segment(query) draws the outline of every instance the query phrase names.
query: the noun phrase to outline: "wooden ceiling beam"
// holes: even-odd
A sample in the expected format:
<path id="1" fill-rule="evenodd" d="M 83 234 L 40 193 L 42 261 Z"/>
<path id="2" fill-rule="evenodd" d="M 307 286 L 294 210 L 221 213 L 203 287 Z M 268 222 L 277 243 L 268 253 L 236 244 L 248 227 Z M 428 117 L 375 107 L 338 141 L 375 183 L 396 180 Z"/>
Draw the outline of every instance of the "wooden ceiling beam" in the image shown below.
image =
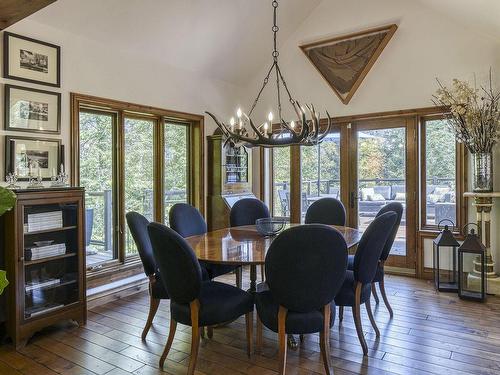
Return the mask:
<path id="1" fill-rule="evenodd" d="M 50 4 L 55 2 L 57 0 L 0 0 L 0 31 L 28 16 L 34 13 Z"/>

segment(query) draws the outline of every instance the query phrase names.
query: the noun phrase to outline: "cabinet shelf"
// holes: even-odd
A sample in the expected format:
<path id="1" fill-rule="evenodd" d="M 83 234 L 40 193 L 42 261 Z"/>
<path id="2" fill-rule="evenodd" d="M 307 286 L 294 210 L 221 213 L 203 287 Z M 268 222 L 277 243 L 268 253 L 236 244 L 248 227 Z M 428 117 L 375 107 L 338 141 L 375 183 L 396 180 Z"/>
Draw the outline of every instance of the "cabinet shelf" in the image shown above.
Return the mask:
<path id="1" fill-rule="evenodd" d="M 63 231 L 67 231 L 77 229 L 77 226 L 67 226 L 65 227 L 57 228 L 42 230 L 29 232 L 25 232 L 24 235 L 27 236 L 37 235 L 39 234 L 54 233 Z"/>
<path id="2" fill-rule="evenodd" d="M 25 293 L 29 293 L 35 291 L 42 290 L 46 290 L 53 289 L 69 285 L 76 283 L 78 281 L 75 279 L 73 280 L 69 280 L 60 282 L 60 283 L 50 285 L 42 286 L 44 285 L 37 287 L 35 284 L 35 287 L 29 290 L 25 290 Z"/>
<path id="3" fill-rule="evenodd" d="M 24 261 L 25 266 L 28 266 L 52 261 L 71 257 L 76 256 L 77 254 L 73 252 L 72 252 L 64 254 L 50 257 L 27 261 Z"/>

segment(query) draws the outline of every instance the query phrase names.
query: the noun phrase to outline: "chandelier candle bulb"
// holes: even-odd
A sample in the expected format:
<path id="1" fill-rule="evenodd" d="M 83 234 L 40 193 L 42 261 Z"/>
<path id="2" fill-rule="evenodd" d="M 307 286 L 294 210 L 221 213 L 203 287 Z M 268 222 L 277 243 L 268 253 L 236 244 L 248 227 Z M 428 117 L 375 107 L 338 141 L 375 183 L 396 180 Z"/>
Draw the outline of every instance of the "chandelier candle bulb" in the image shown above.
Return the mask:
<path id="1" fill-rule="evenodd" d="M 242 112 L 241 108 L 238 108 L 236 113 L 238 118 L 241 119 L 242 116 Z"/>

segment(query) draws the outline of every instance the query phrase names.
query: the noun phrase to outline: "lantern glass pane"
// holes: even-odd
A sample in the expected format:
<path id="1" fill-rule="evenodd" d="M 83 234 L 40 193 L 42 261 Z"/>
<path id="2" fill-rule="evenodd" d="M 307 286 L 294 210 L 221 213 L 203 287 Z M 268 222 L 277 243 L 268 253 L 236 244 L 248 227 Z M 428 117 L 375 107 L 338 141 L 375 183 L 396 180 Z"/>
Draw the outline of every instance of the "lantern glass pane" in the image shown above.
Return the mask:
<path id="1" fill-rule="evenodd" d="M 461 293 L 463 296 L 476 297 L 480 296 L 482 291 L 481 266 L 481 258 L 479 255 L 472 253 L 466 253 L 466 252 L 461 255 L 463 264 L 460 276 L 461 278 Z"/>
<path id="2" fill-rule="evenodd" d="M 439 278 L 440 288 L 454 285 L 456 287 L 458 282 L 457 273 L 457 266 L 458 260 L 456 254 L 456 248 L 444 246 L 438 247 L 439 255 Z"/>

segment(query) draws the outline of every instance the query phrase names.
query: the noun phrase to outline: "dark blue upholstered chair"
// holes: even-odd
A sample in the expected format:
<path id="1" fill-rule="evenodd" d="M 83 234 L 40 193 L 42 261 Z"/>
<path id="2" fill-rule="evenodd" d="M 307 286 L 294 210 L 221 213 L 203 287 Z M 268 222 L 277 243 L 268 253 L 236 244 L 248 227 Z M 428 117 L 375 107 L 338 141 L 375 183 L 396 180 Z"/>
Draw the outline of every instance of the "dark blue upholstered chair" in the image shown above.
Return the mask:
<path id="1" fill-rule="evenodd" d="M 145 340 L 159 306 L 161 299 L 168 299 L 169 296 L 161 280 L 160 274 L 158 271 L 154 257 L 150 240 L 147 227 L 149 222 L 144 216 L 136 212 L 127 212 L 126 217 L 127 223 L 137 248 L 146 275 L 149 279 L 149 286 L 150 306 L 147 321 L 141 336 L 142 340 Z"/>
<path id="2" fill-rule="evenodd" d="M 236 202 L 231 209 L 230 214 L 230 226 L 235 227 L 247 225 L 255 225 L 256 220 L 262 218 L 270 218 L 269 208 L 261 201 L 257 199 L 253 198 L 245 198 Z M 264 265 L 261 265 L 261 276 L 263 282 L 264 280 Z"/>
<path id="3" fill-rule="evenodd" d="M 235 227 L 247 225 L 255 225 L 256 220 L 262 218 L 270 218 L 269 208 L 261 201 L 257 199 L 253 198 L 245 198 L 236 202 L 231 209 L 230 214 L 230 226 Z"/>
<path id="4" fill-rule="evenodd" d="M 323 198 L 314 202 L 308 207 L 305 218 L 305 223 L 308 224 L 317 223 L 321 224 L 332 225 L 345 226 L 346 220 L 346 213 L 345 208 L 341 201 L 337 199 L 333 198 Z"/>
<path id="5" fill-rule="evenodd" d="M 200 327 L 211 326 L 234 320 L 242 315 L 246 315 L 247 353 L 250 357 L 252 342 L 252 331 L 254 300 L 253 295 L 231 285 L 212 281 L 203 281 L 200 265 L 192 249 L 180 235 L 170 228 L 158 223 L 150 223 L 148 229 L 155 259 L 161 274 L 163 275 L 162 281 L 171 299 L 170 310 L 171 314 L 169 335 L 162 355 L 159 364 L 162 369 L 175 335 L 177 323 L 192 326 L 191 356 L 188 369 L 188 374 L 194 374 L 200 338 Z"/>
<path id="6" fill-rule="evenodd" d="M 331 370 L 329 351 L 329 331 L 334 321 L 335 309 L 334 298 L 343 283 L 347 267 L 347 245 L 341 233 L 335 229 L 321 224 L 312 224 L 289 228 L 280 234 L 272 243 L 267 253 L 265 262 L 268 290 L 256 294 L 256 305 L 258 314 L 257 345 L 260 350 L 262 339 L 262 324 L 279 335 L 279 373 L 284 375 L 286 363 L 286 334 L 299 334 L 320 333 L 320 345 L 325 369 L 329 374 Z"/>
<path id="7" fill-rule="evenodd" d="M 377 217 L 387 212 L 395 212 L 397 215 L 397 220 L 391 231 L 391 233 L 384 246 L 378 265 L 376 274 L 372 284 L 372 293 L 377 304 L 379 303 L 379 301 L 375 286 L 378 283 L 381 294 L 385 304 L 390 314 L 391 319 L 393 316 L 393 311 L 388 300 L 385 288 L 384 275 L 385 275 L 384 268 L 385 261 L 387 260 L 391 249 L 395 240 L 401 222 L 404 209 L 402 204 L 399 202 L 392 202 L 379 209 L 381 210 L 377 213 Z M 354 256 L 349 256 L 348 269 L 352 270 L 354 263 Z"/>
<path id="8" fill-rule="evenodd" d="M 201 213 L 194 207 L 188 204 L 182 203 L 177 203 L 169 210 L 169 219 L 170 227 L 184 238 L 196 235 L 200 235 L 207 232 L 207 225 Z M 236 285 L 241 289 L 242 279 L 241 267 L 239 266 L 212 264 L 205 262 L 201 262 L 201 264 L 207 271 L 210 279 L 235 271 L 236 275 Z"/>
<path id="9" fill-rule="evenodd" d="M 393 227 L 397 219 L 397 214 L 393 212 L 388 212 L 375 218 L 365 231 L 358 245 L 353 262 L 353 269 L 346 272 L 346 277 L 341 289 L 335 298 L 335 302 L 340 308 L 340 321 L 342 318 L 344 305 L 352 307 L 357 334 L 362 347 L 364 355 L 367 355 L 368 349 L 363 333 L 361 321 L 360 305 L 364 303 L 371 323 L 378 338 L 380 333 L 374 319 L 370 304 L 371 290 L 371 285 L 377 271 L 378 263 L 386 242 L 390 235 Z"/>

